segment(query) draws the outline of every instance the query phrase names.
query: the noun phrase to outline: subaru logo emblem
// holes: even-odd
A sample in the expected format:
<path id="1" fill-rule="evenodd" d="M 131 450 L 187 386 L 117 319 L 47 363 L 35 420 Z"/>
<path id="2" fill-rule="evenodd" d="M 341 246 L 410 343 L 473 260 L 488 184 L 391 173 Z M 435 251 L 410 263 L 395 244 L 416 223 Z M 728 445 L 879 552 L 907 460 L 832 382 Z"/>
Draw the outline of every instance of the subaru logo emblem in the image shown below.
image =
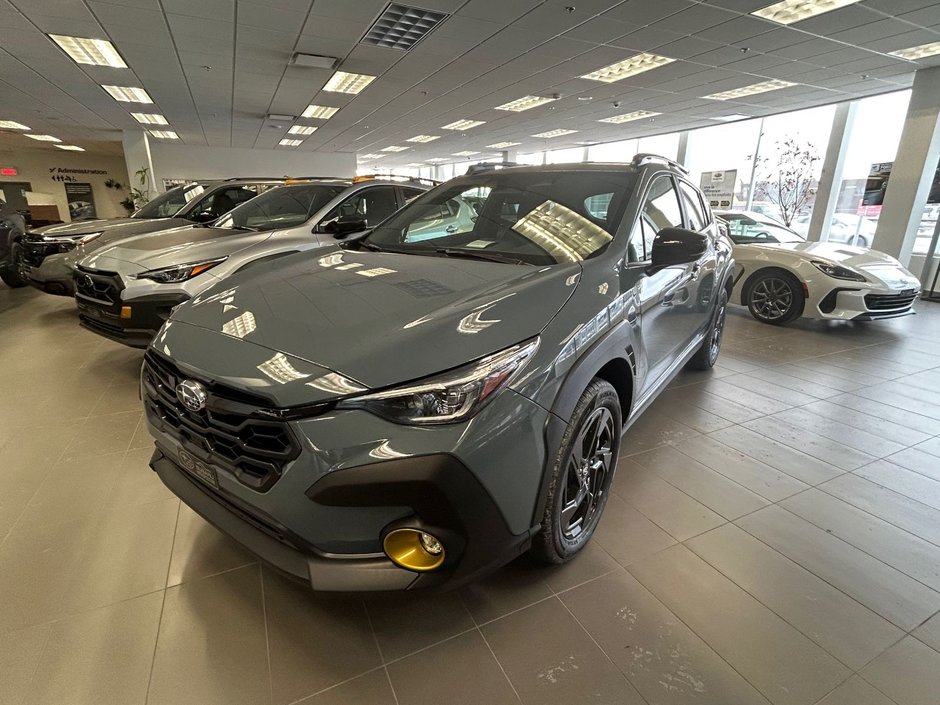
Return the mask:
<path id="1" fill-rule="evenodd" d="M 205 408 L 208 396 L 205 387 L 201 384 L 192 380 L 185 380 L 176 386 L 176 394 L 178 399 L 187 410 L 193 412 L 198 412 Z"/>

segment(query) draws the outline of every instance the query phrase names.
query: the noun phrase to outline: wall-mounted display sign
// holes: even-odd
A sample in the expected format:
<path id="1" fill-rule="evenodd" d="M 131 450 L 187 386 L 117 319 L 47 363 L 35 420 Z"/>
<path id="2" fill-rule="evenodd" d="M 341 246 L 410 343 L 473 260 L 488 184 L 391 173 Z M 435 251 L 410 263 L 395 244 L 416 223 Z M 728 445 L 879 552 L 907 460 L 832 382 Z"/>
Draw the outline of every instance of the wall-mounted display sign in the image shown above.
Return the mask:
<path id="1" fill-rule="evenodd" d="M 734 198 L 735 187 L 737 179 L 737 170 L 729 170 L 725 171 L 717 171 L 703 172 L 700 184 L 701 189 L 712 208 L 728 209 L 732 207 Z"/>
<path id="2" fill-rule="evenodd" d="M 69 182 L 65 184 L 66 199 L 68 204 L 69 214 L 72 220 L 79 220 L 92 219 L 97 217 L 93 191 L 90 183 Z"/>

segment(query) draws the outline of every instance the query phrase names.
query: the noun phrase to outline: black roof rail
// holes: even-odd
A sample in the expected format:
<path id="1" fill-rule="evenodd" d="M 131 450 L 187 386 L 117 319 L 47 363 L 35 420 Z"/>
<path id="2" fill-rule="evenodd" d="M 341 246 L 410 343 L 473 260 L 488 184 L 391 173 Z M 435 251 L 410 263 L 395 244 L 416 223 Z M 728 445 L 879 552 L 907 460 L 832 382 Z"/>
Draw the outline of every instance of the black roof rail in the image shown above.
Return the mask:
<path id="1" fill-rule="evenodd" d="M 501 168 L 521 166 L 519 163 L 506 161 L 504 162 L 485 162 L 471 165 L 464 174 L 467 175 L 473 175 L 489 171 L 494 171 Z"/>
<path id="2" fill-rule="evenodd" d="M 689 170 L 683 165 L 676 161 L 657 154 L 649 153 L 637 153 L 632 160 L 633 167 L 639 167 L 652 162 L 658 162 L 667 164 L 676 168 L 688 176 Z"/>

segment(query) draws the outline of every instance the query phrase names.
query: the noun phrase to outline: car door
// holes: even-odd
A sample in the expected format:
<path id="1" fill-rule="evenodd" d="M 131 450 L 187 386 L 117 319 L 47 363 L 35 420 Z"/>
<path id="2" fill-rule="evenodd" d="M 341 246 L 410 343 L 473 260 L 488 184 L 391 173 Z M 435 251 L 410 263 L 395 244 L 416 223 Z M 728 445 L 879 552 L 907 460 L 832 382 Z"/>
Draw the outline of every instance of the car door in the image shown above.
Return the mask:
<path id="1" fill-rule="evenodd" d="M 628 240 L 627 251 L 621 271 L 621 291 L 633 291 L 632 300 L 627 303 L 626 319 L 634 328 L 642 349 L 639 372 L 644 384 L 641 394 L 656 385 L 657 381 L 668 369 L 687 336 L 679 305 L 683 303 L 685 294 L 683 288 L 689 278 L 689 266 L 679 265 L 652 270 L 651 265 L 652 246 L 656 235 L 665 228 L 684 226 L 683 214 L 676 185 L 671 175 L 664 173 L 653 177 L 647 187 L 639 213 Z"/>
<path id="2" fill-rule="evenodd" d="M 713 242 L 718 233 L 712 214 L 705 204 L 698 190 L 686 180 L 676 177 L 683 208 L 685 227 L 690 230 L 707 235 L 708 245 L 706 251 L 698 261 L 689 265 L 689 279 L 687 285 L 687 297 L 682 304 L 677 302 L 676 306 L 683 318 L 683 323 L 688 331 L 687 342 L 691 340 L 704 331 L 709 324 L 712 310 L 712 302 L 717 286 L 717 253 Z"/>

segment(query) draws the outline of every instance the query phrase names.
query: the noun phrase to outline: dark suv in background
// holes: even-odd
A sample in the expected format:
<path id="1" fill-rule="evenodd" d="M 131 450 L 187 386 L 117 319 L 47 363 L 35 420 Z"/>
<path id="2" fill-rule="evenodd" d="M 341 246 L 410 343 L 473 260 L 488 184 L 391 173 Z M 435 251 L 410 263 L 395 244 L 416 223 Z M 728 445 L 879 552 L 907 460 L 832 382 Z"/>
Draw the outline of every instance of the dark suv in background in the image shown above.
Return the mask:
<path id="1" fill-rule="evenodd" d="M 17 269 L 16 262 L 18 258 L 18 252 L 26 227 L 25 219 L 21 214 L 11 207 L 4 201 L 0 199 L 0 279 L 10 287 L 19 287 L 27 284 L 22 279 Z"/>
<path id="2" fill-rule="evenodd" d="M 154 199 L 126 218 L 87 220 L 61 225 L 48 226 L 27 232 L 22 241 L 18 265 L 20 280 L 48 293 L 69 296 L 75 294 L 72 279 L 74 262 L 94 251 L 124 238 L 181 226 L 187 226 L 214 221 L 236 206 L 273 187 L 284 183 L 284 179 L 249 179 L 235 178 L 222 181 L 198 182 L 174 187 Z"/>
<path id="3" fill-rule="evenodd" d="M 150 464 L 169 488 L 203 517 L 274 565 L 321 590 L 388 591 L 461 584 L 530 550 L 541 560 L 559 564 L 574 557 L 590 539 L 604 509 L 620 451 L 621 435 L 684 366 L 708 369 L 718 358 L 733 270 L 731 248 L 699 191 L 679 165 L 653 155 L 638 155 L 631 164 L 573 164 L 474 170 L 424 193 L 370 231 L 317 251 L 287 256 L 232 275 L 175 308 L 147 352 L 141 378 L 147 423 L 157 445 Z"/>

